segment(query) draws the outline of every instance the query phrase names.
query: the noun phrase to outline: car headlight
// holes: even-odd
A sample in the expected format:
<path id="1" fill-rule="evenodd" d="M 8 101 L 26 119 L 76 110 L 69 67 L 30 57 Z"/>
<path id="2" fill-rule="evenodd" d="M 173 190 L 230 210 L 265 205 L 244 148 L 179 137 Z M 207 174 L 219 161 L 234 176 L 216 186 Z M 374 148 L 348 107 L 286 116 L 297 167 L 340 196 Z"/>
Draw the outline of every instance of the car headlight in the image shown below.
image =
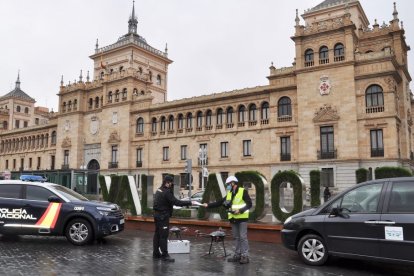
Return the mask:
<path id="1" fill-rule="evenodd" d="M 292 216 L 289 217 L 285 220 L 284 225 L 288 224 L 292 219 Z"/>
<path id="2" fill-rule="evenodd" d="M 96 207 L 99 213 L 103 216 L 108 216 L 110 214 L 111 210 L 111 208 L 105 207 Z"/>

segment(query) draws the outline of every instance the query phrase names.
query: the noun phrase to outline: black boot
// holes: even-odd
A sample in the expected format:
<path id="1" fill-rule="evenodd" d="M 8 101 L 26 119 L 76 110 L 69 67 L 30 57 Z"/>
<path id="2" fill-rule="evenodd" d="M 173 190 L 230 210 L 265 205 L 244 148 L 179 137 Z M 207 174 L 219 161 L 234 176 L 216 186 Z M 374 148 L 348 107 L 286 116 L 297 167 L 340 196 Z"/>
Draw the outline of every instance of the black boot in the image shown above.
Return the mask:
<path id="1" fill-rule="evenodd" d="M 162 261 L 169 262 L 175 262 L 175 259 L 170 257 L 169 255 L 165 256 L 162 256 L 161 259 Z"/>

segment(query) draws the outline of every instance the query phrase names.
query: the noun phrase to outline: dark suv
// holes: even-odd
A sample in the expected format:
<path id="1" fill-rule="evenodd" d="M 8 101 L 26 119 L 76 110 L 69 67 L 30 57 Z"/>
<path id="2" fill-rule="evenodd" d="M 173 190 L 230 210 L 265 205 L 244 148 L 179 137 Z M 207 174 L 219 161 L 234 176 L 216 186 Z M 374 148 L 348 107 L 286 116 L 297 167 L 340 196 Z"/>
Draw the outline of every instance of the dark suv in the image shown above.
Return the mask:
<path id="1" fill-rule="evenodd" d="M 283 243 L 288 248 L 297 251 L 300 257 L 307 265 L 321 265 L 325 263 L 329 255 L 333 255 L 345 257 L 414 263 L 414 209 L 414 177 L 397 178 L 376 180 L 356 185 L 338 195 L 319 207 L 302 212 L 292 216 L 286 220 L 281 234 Z"/>
<path id="2" fill-rule="evenodd" d="M 77 193 L 61 185 L 49 183 L 32 182 L 28 182 L 17 180 L 0 180 L 0 233 L 4 235 L 63 235 L 67 237 L 68 241 L 76 245 L 83 245 L 102 237 L 120 232 L 124 229 L 124 217 L 119 207 L 115 204 L 105 202 L 91 201 Z"/>

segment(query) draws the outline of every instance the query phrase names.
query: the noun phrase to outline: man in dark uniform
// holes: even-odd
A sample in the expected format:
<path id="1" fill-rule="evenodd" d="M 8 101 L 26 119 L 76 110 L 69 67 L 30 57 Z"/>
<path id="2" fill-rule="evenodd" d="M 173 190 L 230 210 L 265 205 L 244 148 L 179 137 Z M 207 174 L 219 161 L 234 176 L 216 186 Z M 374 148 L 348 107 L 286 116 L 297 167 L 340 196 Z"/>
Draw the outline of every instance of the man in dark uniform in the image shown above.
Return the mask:
<path id="1" fill-rule="evenodd" d="M 155 231 L 153 241 L 153 259 L 159 259 L 170 262 L 176 261 L 168 255 L 168 249 L 169 223 L 169 218 L 171 217 L 173 210 L 173 206 L 188 206 L 192 205 L 192 201 L 183 201 L 176 198 L 173 193 L 173 178 L 170 176 L 166 176 L 160 188 L 158 188 L 154 196 L 154 202 L 153 207 L 154 213 Z"/>

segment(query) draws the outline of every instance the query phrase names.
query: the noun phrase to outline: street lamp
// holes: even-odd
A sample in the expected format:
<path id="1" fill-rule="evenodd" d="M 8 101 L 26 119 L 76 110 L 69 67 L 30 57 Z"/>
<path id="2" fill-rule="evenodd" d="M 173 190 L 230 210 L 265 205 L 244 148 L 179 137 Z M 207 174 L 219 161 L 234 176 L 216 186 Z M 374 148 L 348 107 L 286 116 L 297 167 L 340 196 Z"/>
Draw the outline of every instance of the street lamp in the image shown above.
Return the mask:
<path id="1" fill-rule="evenodd" d="M 208 175 L 208 172 L 206 167 L 207 161 L 207 148 L 205 147 L 203 147 L 199 149 L 199 158 L 201 167 L 202 179 L 202 191 L 204 191 L 204 179 L 205 175 Z"/>

